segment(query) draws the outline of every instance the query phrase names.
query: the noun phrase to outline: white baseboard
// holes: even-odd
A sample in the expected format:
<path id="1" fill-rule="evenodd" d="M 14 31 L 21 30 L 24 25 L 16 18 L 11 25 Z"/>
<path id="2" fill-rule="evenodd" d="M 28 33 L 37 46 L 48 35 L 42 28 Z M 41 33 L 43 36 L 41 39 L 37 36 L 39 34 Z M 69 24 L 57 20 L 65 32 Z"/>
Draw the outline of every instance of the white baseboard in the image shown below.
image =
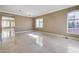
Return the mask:
<path id="1" fill-rule="evenodd" d="M 70 39 L 79 40 L 79 38 L 72 37 L 68 37 L 68 39 Z"/>
<path id="2" fill-rule="evenodd" d="M 61 38 L 70 39 L 79 40 L 79 38 L 72 37 L 63 35 L 50 33 L 46 32 L 43 32 L 43 33 L 54 36 L 61 37 Z M 41 32 L 42 32 L 42 31 L 41 30 Z"/>
<path id="3" fill-rule="evenodd" d="M 67 36 L 57 34 L 45 32 L 43 32 L 43 33 L 54 36 L 61 37 L 65 37 Z"/>

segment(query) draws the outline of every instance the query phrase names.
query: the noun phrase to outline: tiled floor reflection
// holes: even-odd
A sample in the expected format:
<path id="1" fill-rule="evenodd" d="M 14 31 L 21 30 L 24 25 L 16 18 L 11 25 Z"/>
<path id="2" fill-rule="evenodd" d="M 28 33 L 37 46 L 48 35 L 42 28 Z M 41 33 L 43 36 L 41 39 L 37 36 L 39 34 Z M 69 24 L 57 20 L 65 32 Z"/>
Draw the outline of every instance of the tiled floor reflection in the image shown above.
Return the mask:
<path id="1" fill-rule="evenodd" d="M 14 28 L 9 28 L 7 29 L 2 29 L 2 39 L 6 38 L 15 37 L 15 33 Z"/>
<path id="2" fill-rule="evenodd" d="M 5 29 L 2 31 L 2 35 L 0 39 L 0 52 L 7 53 L 5 52 L 12 53 L 10 52 L 15 53 L 78 53 L 79 51 L 79 41 L 68 39 L 58 37 L 54 36 L 51 36 L 45 33 L 36 31 L 30 31 L 22 33 L 16 33 L 16 35 L 14 29 Z"/>

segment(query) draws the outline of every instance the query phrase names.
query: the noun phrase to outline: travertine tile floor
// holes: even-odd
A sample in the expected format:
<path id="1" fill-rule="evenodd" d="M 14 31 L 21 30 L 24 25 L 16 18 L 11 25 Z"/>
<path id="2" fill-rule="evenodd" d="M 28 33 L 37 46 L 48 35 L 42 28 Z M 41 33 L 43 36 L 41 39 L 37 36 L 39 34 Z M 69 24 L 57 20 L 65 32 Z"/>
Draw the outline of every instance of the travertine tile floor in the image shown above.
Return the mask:
<path id="1" fill-rule="evenodd" d="M 74 40 L 70 39 L 67 39 L 59 37 L 53 36 L 47 34 L 41 33 L 43 32 L 33 31 L 26 32 L 20 33 L 16 33 L 15 35 L 14 31 L 12 32 L 7 32 L 3 31 L 6 33 L 3 33 L 0 37 L 1 37 L 0 40 L 0 52 L 5 53 L 72 53 L 70 52 L 74 53 L 79 52 L 79 41 Z"/>

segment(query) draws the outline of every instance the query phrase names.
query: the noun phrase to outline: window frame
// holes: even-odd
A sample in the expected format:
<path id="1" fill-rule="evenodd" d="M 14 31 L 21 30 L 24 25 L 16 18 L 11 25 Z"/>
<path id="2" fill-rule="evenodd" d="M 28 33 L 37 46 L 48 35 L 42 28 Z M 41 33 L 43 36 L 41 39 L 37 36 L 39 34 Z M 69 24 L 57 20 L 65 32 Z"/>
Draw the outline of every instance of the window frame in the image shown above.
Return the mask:
<path id="1" fill-rule="evenodd" d="M 69 28 L 68 28 L 68 22 L 70 21 L 68 20 L 68 14 L 70 14 L 70 13 L 79 12 L 79 10 L 75 10 L 68 13 L 67 15 L 67 31 L 66 31 L 68 34 L 76 34 L 76 35 L 79 35 L 78 33 L 72 33 L 68 31 Z M 77 28 L 71 28 L 71 29 L 77 29 Z M 74 19 L 79 21 L 78 19 Z M 79 28 L 78 29 L 79 29 Z"/>
<path id="2" fill-rule="evenodd" d="M 2 22 L 0 23 L 3 23 L 3 21 L 8 21 L 9 22 L 9 26 L 6 26 L 4 27 L 3 24 L 1 24 L 2 28 L 13 28 L 15 27 L 15 18 L 14 17 L 2 16 Z M 14 22 L 14 26 L 11 26 L 11 22 Z"/>
<path id="3" fill-rule="evenodd" d="M 43 17 L 38 17 L 40 18 L 36 18 L 35 21 L 35 28 L 43 28 L 43 23 L 44 25 L 43 21 L 44 23 Z M 38 20 L 38 25 L 40 26 L 37 26 L 37 22 Z M 41 20 L 42 22 L 42 27 L 41 24 Z"/>

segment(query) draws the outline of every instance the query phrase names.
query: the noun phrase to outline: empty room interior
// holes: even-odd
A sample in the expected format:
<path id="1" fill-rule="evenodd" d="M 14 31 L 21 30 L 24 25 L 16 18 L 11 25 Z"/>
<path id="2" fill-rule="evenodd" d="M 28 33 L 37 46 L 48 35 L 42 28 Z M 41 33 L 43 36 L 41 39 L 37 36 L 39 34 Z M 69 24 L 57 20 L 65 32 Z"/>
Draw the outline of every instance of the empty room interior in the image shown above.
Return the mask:
<path id="1" fill-rule="evenodd" d="M 0 5 L 0 53 L 79 53 L 79 6 L 77 5 Z"/>

